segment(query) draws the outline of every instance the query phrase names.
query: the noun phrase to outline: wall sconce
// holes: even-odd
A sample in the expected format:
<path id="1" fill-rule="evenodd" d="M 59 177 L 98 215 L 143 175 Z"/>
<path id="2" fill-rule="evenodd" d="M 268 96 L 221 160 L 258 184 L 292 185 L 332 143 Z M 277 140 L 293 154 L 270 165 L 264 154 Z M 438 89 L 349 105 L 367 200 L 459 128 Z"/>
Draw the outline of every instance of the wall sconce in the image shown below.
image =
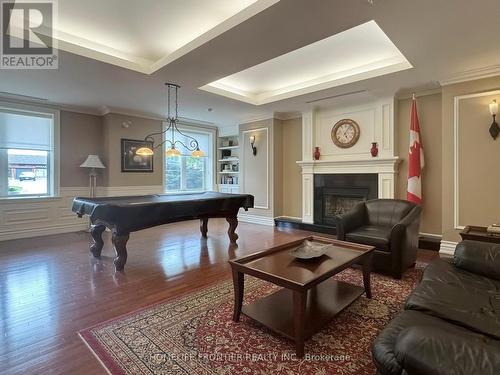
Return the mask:
<path id="1" fill-rule="evenodd" d="M 496 120 L 496 116 L 498 112 L 498 103 L 494 99 L 489 105 L 490 114 L 491 114 L 493 118 L 493 122 L 490 127 L 489 130 L 490 135 L 491 135 L 494 140 L 496 139 L 500 132 L 500 127 L 497 123 Z"/>
<path id="2" fill-rule="evenodd" d="M 255 145 L 255 136 L 253 135 L 249 138 L 251 146 L 253 151 L 253 154 L 255 157 L 257 153 L 257 149 Z"/>

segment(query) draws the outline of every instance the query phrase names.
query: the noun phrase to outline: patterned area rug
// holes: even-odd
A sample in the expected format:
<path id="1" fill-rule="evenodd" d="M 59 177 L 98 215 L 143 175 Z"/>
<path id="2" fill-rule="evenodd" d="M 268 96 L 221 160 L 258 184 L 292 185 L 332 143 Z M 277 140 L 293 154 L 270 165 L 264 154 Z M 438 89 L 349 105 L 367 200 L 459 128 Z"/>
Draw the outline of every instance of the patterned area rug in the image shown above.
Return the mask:
<path id="1" fill-rule="evenodd" d="M 111 374 L 263 374 L 357 374 L 374 374 L 375 370 L 371 356 L 371 345 L 378 332 L 401 310 L 405 299 L 419 281 L 424 265 L 418 263 L 416 268 L 407 272 L 402 280 L 398 280 L 372 273 L 372 287 L 373 299 L 369 300 L 363 296 L 334 318 L 332 322 L 306 342 L 306 356 L 302 359 L 295 357 L 293 342 L 277 335 L 242 315 L 239 323 L 232 322 L 233 296 L 232 282 L 228 281 L 126 315 L 81 331 L 80 335 Z M 278 290 L 276 286 L 245 275 L 245 304 Z M 334 278 L 362 286 L 361 270 L 347 269 Z"/>

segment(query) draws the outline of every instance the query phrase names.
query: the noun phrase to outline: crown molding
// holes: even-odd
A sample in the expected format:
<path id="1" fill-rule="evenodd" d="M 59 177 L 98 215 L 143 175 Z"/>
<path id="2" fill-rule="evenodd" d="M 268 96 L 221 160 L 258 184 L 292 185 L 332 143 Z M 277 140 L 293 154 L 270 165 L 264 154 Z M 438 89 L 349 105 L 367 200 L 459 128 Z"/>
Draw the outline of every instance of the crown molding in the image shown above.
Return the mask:
<path id="1" fill-rule="evenodd" d="M 65 104 L 54 102 L 48 101 L 48 99 L 43 98 L 39 98 L 2 92 L 0 95 L 0 101 L 2 101 L 14 104 L 20 104 L 31 105 L 46 108 L 63 111 L 72 112 L 91 115 L 97 116 L 101 116 L 101 111 L 91 108 Z"/>
<path id="2" fill-rule="evenodd" d="M 298 111 L 294 111 L 292 112 L 278 112 L 274 113 L 274 118 L 280 120 L 284 121 L 293 119 L 300 118 L 302 117 L 302 113 Z"/>
<path id="3" fill-rule="evenodd" d="M 255 122 L 262 121 L 271 120 L 275 118 L 275 116 L 273 115 L 262 115 L 264 116 L 259 116 L 251 118 L 247 120 L 240 122 L 240 125 L 247 124 Z"/>
<path id="4" fill-rule="evenodd" d="M 474 69 L 469 70 L 456 73 L 449 76 L 445 79 L 440 81 L 441 86 L 445 86 L 453 84 L 486 78 L 494 77 L 495 76 L 500 75 L 500 64 Z"/>
<path id="5" fill-rule="evenodd" d="M 154 114 L 137 111 L 129 110 L 121 108 L 106 106 L 102 106 L 100 112 L 100 116 L 113 115 L 120 115 L 152 120 L 164 122 L 168 120 L 166 117 L 159 116 Z M 213 122 L 209 122 L 201 120 L 198 120 L 186 117 L 179 117 L 179 122 L 184 125 L 191 125 L 204 127 L 209 128 L 218 128 Z"/>
<path id="6" fill-rule="evenodd" d="M 435 88 L 437 89 L 432 89 L 417 91 L 409 91 L 405 90 L 404 92 L 400 93 L 399 93 L 394 97 L 398 100 L 402 100 L 411 99 L 414 93 L 416 98 L 430 95 L 441 94 L 442 92 L 442 88 Z"/>
<path id="7" fill-rule="evenodd" d="M 241 125 L 260 121 L 271 120 L 275 119 L 283 121 L 302 117 L 302 113 L 297 111 L 292 111 L 294 112 L 276 112 L 272 114 L 259 116 L 250 118 L 251 119 L 244 120 L 240 122 Z"/>

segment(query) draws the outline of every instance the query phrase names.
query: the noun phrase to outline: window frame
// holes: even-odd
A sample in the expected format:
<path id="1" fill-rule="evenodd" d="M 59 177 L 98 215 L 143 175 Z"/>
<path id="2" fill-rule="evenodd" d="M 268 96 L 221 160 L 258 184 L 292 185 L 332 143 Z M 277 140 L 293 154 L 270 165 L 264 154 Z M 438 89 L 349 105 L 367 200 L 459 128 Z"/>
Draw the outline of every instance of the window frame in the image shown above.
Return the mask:
<path id="1" fill-rule="evenodd" d="M 14 111 L 27 114 L 48 116 L 52 118 L 52 127 L 50 136 L 52 148 L 48 153 L 47 178 L 48 179 L 47 194 L 22 194 L 10 196 L 0 194 L 0 200 L 17 200 L 40 199 L 54 198 L 59 196 L 60 188 L 60 111 L 53 108 L 29 104 L 5 101 L 0 101 L 0 112 L 5 111 Z M 0 171 L 0 173 L 9 173 Z"/>
<path id="2" fill-rule="evenodd" d="M 216 152 L 217 132 L 217 127 L 195 124 L 182 121 L 179 124 L 178 128 L 182 131 L 193 133 L 199 133 L 205 135 L 209 135 L 209 142 L 210 148 L 207 159 L 206 158 L 204 189 L 202 190 L 191 190 L 183 189 L 172 191 L 174 190 L 167 190 L 166 181 L 166 153 L 168 145 L 164 144 L 162 148 L 162 178 L 163 192 L 166 194 L 201 193 L 199 192 L 214 191 L 216 184 L 216 160 L 215 156 Z M 185 177 L 184 169 L 185 165 L 185 158 L 182 158 L 181 165 L 181 187 L 184 185 Z M 164 121 L 162 125 L 163 131 L 168 127 L 169 123 Z M 166 139 L 167 134 L 164 134 L 163 141 Z"/>

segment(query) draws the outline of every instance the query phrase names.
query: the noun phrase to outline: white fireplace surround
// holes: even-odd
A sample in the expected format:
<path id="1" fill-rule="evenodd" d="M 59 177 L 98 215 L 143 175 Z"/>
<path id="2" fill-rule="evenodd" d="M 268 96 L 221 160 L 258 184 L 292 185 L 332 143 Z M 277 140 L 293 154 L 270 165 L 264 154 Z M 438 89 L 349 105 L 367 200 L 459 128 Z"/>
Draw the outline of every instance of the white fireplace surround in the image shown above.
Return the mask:
<path id="1" fill-rule="evenodd" d="M 378 174 L 378 198 L 394 198 L 396 191 L 396 179 L 400 159 L 395 155 L 394 102 L 394 96 L 354 107 L 336 109 L 311 110 L 302 114 L 302 161 L 296 162 L 302 169 L 302 223 L 314 223 L 314 174 Z M 361 136 L 356 146 L 350 149 L 340 149 L 331 142 L 329 135 L 335 123 L 342 118 L 349 118 L 357 121 L 361 129 Z M 379 150 L 379 155 L 373 158 L 369 152 L 372 142 L 377 142 Z M 321 160 L 313 160 L 313 149 L 321 145 Z"/>
<path id="2" fill-rule="evenodd" d="M 302 220 L 305 223 L 314 223 L 314 174 L 378 174 L 378 194 L 379 198 L 394 198 L 395 194 L 395 182 L 399 160 L 397 157 L 384 159 L 374 158 L 370 160 L 342 161 L 301 161 L 297 162 L 302 168 L 302 191 L 303 195 Z"/>

